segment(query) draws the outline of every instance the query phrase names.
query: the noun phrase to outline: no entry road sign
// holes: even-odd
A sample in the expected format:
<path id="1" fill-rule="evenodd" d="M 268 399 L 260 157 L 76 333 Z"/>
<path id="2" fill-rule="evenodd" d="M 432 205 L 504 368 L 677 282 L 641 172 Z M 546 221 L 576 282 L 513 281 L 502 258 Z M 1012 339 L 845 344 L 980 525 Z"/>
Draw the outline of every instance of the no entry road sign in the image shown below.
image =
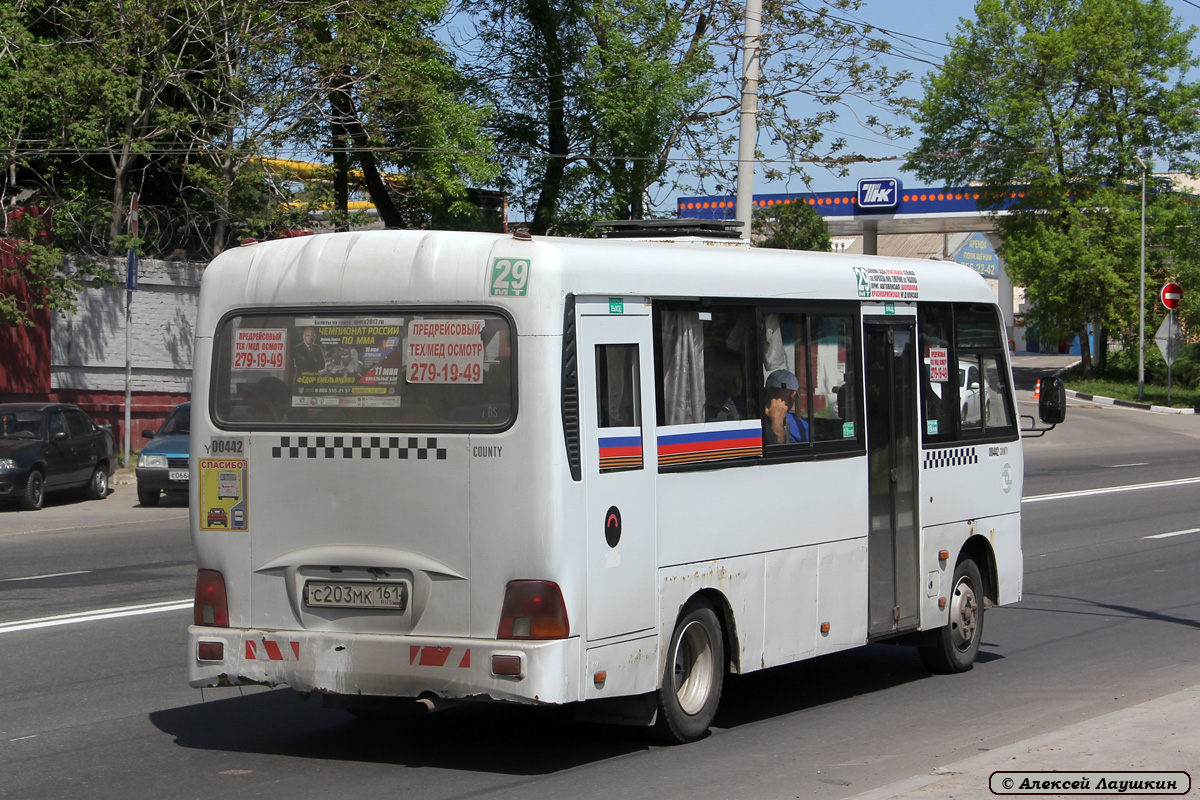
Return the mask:
<path id="1" fill-rule="evenodd" d="M 1165 284 L 1160 293 L 1160 297 L 1163 304 L 1166 308 L 1173 311 L 1178 309 L 1182 298 L 1182 287 L 1176 283 L 1173 282 Z"/>

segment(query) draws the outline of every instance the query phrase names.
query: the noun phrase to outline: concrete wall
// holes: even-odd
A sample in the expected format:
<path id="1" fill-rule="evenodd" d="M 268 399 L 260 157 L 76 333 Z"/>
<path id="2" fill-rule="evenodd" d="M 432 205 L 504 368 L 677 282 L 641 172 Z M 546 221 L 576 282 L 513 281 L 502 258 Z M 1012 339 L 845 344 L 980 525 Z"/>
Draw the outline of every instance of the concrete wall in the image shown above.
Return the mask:
<path id="1" fill-rule="evenodd" d="M 139 270 L 139 289 L 132 293 L 130 351 L 132 366 L 132 389 L 137 393 L 190 394 L 194 335 L 200 280 L 205 265 L 187 262 L 142 260 Z M 64 317 L 51 315 L 51 390 L 79 390 L 91 392 L 125 392 L 126 290 L 121 288 L 87 288 L 80 295 L 77 313 Z M 122 263 L 117 272 L 125 272 Z"/>

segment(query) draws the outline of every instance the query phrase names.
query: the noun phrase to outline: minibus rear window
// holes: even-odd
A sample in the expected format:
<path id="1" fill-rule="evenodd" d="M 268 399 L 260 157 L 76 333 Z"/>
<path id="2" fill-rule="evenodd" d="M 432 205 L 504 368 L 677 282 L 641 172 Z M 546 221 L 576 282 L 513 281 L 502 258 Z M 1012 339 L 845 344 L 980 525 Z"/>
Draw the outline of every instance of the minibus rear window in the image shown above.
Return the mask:
<path id="1" fill-rule="evenodd" d="M 212 411 L 216 422 L 226 428 L 348 429 L 369 428 L 392 429 L 460 428 L 500 430 L 511 425 L 515 412 L 515 338 L 509 318 L 495 311 L 423 310 L 419 312 L 333 312 L 247 313 L 228 317 L 219 328 L 213 359 Z"/>

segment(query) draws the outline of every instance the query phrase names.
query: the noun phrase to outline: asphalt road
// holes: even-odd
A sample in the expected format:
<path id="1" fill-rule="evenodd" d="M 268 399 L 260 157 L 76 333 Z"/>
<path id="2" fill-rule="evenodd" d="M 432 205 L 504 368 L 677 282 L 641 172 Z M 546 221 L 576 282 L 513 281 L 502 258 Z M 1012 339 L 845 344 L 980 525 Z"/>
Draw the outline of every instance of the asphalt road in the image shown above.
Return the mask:
<path id="1" fill-rule="evenodd" d="M 414 722 L 364 723 L 283 690 L 192 690 L 185 685 L 185 630 L 191 610 L 146 608 L 190 598 L 193 576 L 183 507 L 139 509 L 131 487 L 120 487 L 104 502 L 67 500 L 35 515 L 0 510 L 0 798 L 380 797 L 431 798 L 797 797 L 846 798 L 903 778 L 1200 683 L 1200 596 L 1195 587 L 1200 568 L 1200 419 L 1072 403 L 1067 423 L 1041 439 L 1027 441 L 1024 601 L 987 613 L 983 651 L 975 670 L 959 676 L 932 677 L 909 649 L 878 645 L 730 680 L 712 737 L 683 748 L 651 745 L 636 731 L 575 724 L 559 712 L 524 708 L 462 707 Z M 20 629 L 15 622 L 98 609 L 123 609 L 131 615 Z"/>

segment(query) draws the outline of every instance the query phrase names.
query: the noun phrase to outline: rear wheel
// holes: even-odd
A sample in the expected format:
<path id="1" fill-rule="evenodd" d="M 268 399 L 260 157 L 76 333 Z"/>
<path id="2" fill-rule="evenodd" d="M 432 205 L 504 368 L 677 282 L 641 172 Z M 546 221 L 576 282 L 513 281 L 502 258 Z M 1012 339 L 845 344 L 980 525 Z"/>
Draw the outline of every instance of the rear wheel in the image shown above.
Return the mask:
<path id="1" fill-rule="evenodd" d="M 103 499 L 107 496 L 108 484 L 108 474 L 103 464 L 97 464 L 94 468 L 93 472 L 85 489 L 85 493 L 88 499 L 93 500 Z"/>
<path id="2" fill-rule="evenodd" d="M 935 673 L 950 674 L 963 672 L 971 668 L 977 656 L 982 638 L 984 597 L 981 573 L 973 560 L 967 558 L 959 562 L 955 569 L 950 600 L 949 623 L 937 632 L 936 644 L 919 648 L 920 657 L 926 668 Z"/>
<path id="3" fill-rule="evenodd" d="M 658 693 L 658 734 L 665 740 L 678 743 L 693 742 L 706 734 L 715 716 L 722 689 L 724 673 L 724 653 L 721 627 L 716 614 L 710 606 L 703 604 L 692 607 L 677 623 L 670 642 L 661 688 Z"/>
<path id="4" fill-rule="evenodd" d="M 42 473 L 37 470 L 32 470 L 28 478 L 24 494 L 20 497 L 20 508 L 27 510 L 38 510 L 42 508 L 44 497 L 44 479 Z"/>
<path id="5" fill-rule="evenodd" d="M 161 493 L 159 489 L 156 489 L 138 486 L 137 493 L 139 501 L 142 506 L 149 507 L 157 506 L 159 502 Z"/>

